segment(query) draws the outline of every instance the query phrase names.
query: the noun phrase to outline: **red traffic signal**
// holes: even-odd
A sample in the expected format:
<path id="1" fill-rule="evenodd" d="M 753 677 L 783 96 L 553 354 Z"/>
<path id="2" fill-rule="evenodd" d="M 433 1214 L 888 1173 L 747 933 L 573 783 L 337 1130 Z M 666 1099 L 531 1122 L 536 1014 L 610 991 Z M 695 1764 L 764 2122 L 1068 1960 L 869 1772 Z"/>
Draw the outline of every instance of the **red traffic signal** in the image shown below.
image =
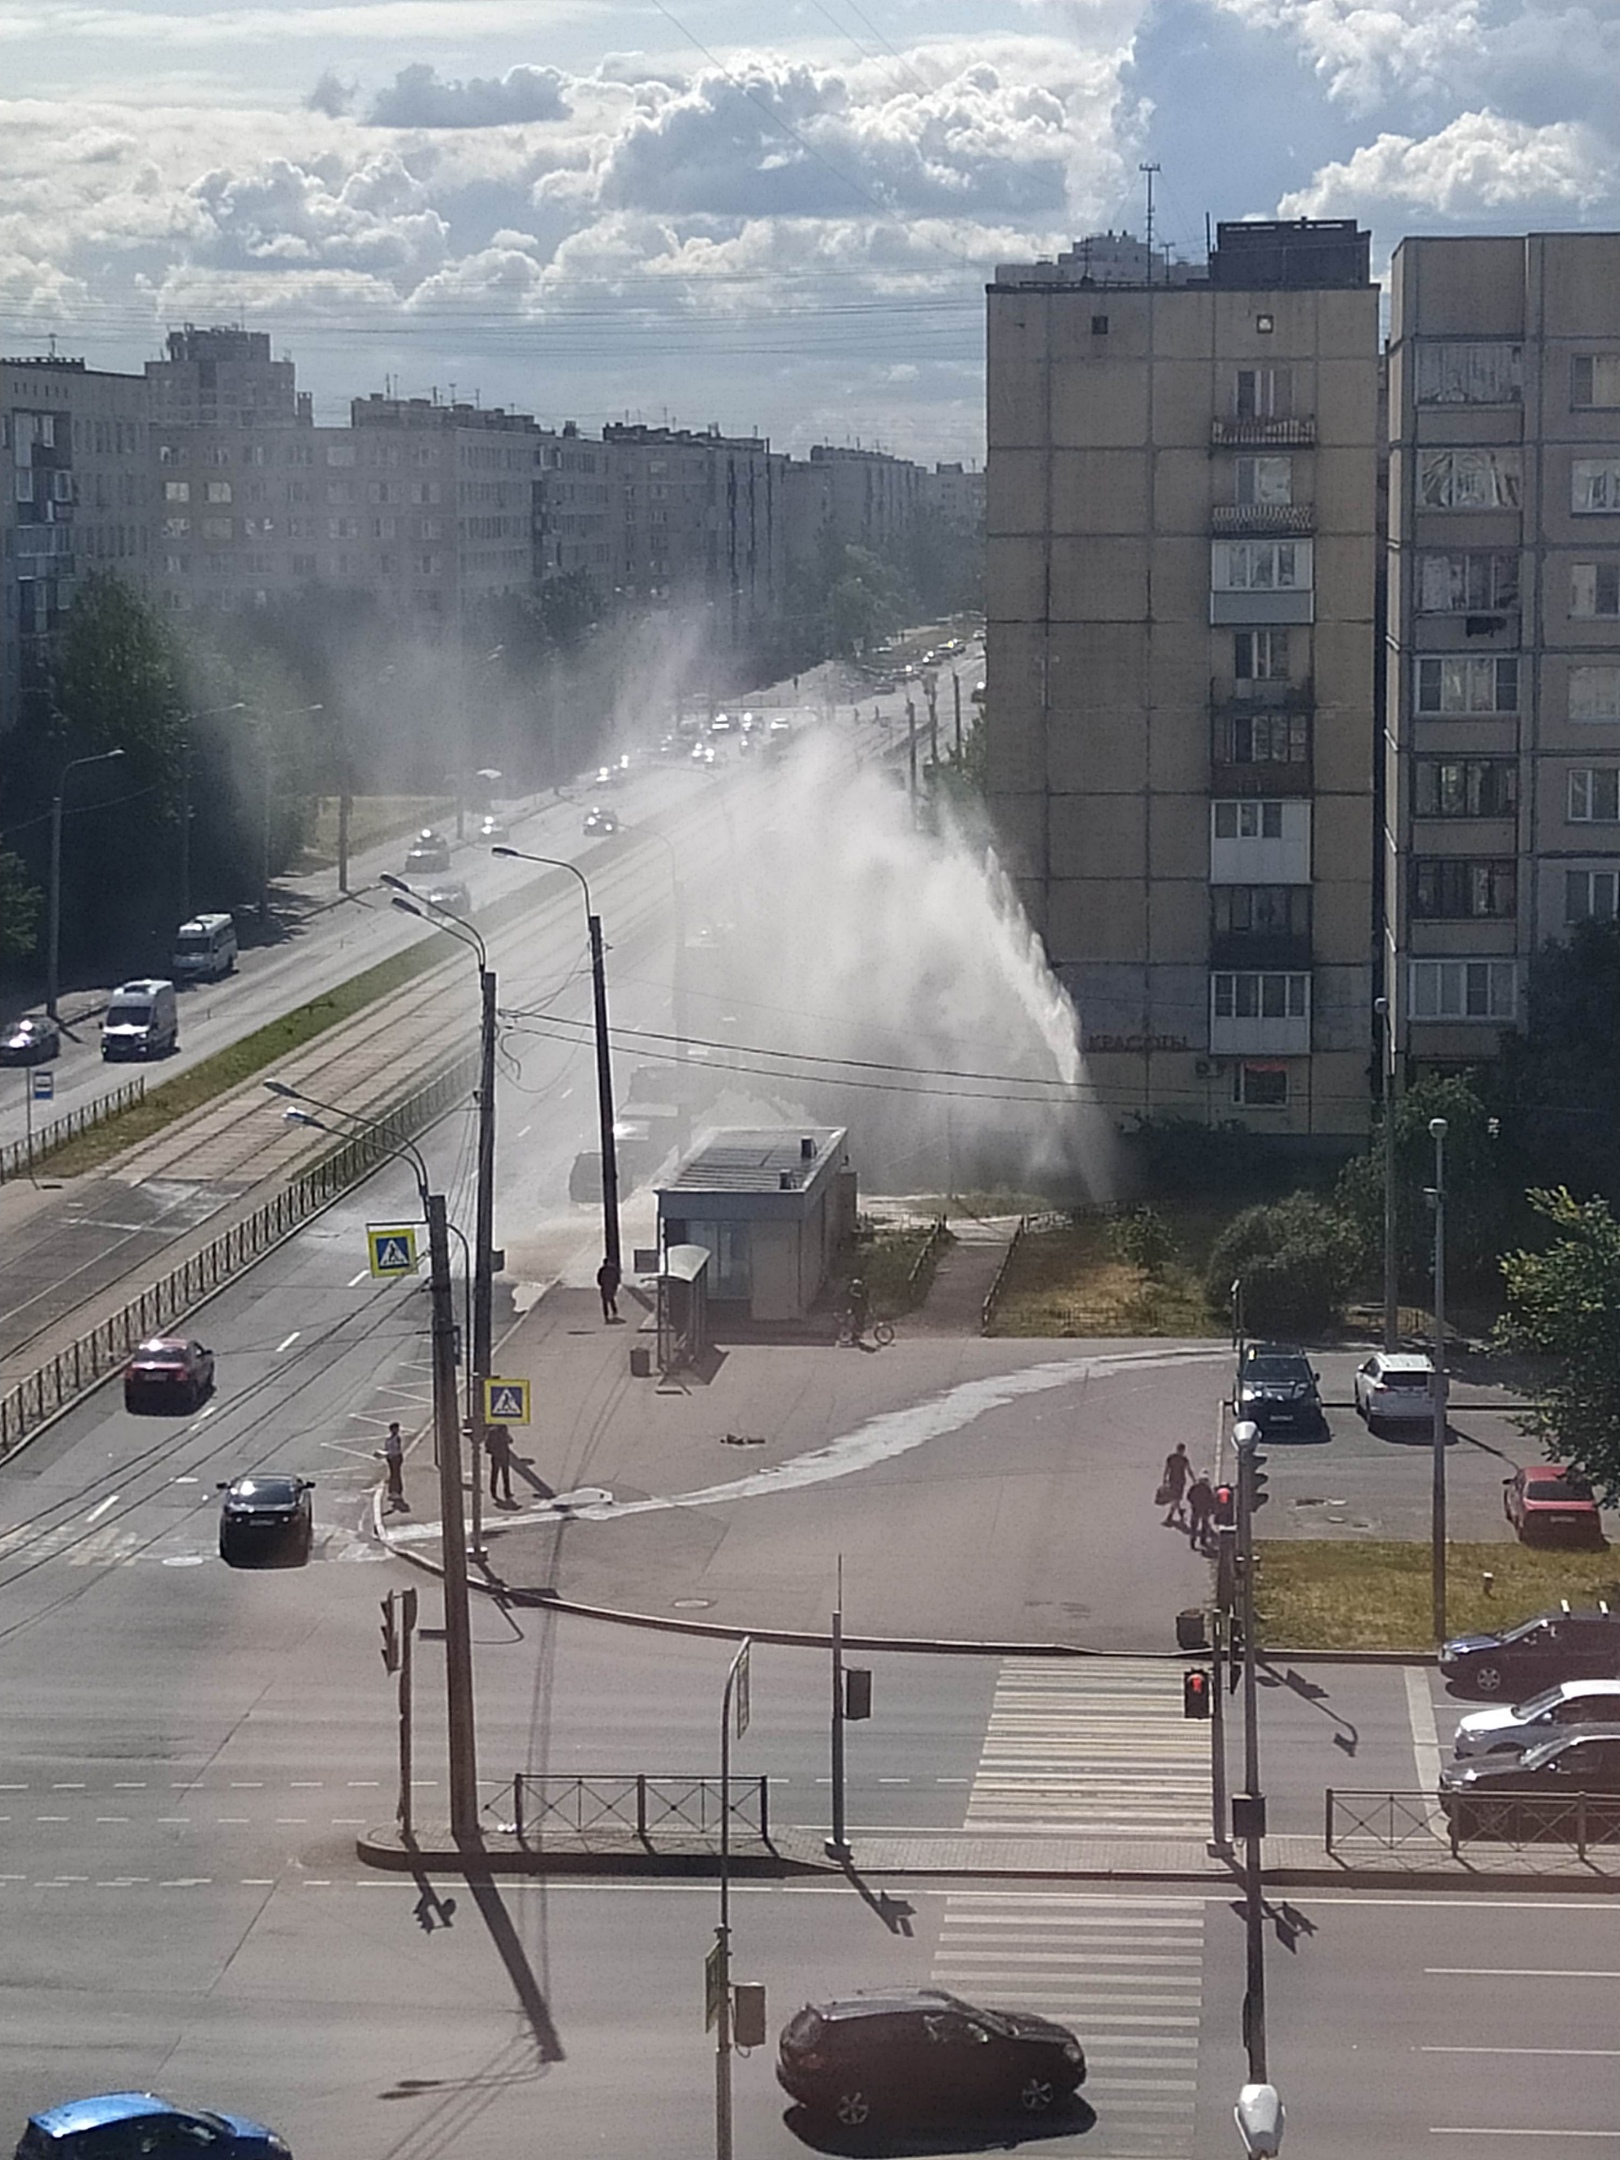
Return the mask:
<path id="1" fill-rule="evenodd" d="M 1214 1523 L 1219 1528 L 1236 1528 L 1236 1499 L 1235 1490 L 1231 1485 L 1221 1484 L 1214 1489 Z"/>
<path id="2" fill-rule="evenodd" d="M 1210 1672 L 1202 1667 L 1185 1670 L 1183 1681 L 1183 1709 L 1185 1718 L 1195 1720 L 1209 1719 L 1212 1714 L 1212 1681 Z"/>

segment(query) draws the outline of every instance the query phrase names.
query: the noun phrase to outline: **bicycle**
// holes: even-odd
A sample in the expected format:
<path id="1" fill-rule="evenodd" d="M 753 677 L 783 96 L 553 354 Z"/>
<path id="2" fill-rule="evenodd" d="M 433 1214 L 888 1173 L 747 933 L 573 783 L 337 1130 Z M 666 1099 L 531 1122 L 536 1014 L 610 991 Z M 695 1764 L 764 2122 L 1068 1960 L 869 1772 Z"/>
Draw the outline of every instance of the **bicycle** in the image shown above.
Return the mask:
<path id="1" fill-rule="evenodd" d="M 864 1346 L 869 1340 L 873 1347 L 880 1349 L 888 1347 L 895 1339 L 895 1330 L 892 1322 L 886 1319 L 876 1319 L 857 1337 L 851 1315 L 847 1309 L 839 1314 L 837 1340 L 839 1347 Z"/>

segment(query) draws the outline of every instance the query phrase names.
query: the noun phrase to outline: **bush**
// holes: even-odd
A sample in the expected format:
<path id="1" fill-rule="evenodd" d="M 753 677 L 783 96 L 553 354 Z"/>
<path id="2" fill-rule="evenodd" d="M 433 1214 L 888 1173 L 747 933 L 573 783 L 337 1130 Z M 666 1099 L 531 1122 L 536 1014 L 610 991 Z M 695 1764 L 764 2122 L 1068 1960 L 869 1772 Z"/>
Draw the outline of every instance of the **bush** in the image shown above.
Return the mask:
<path id="1" fill-rule="evenodd" d="M 1116 1259 L 1139 1269 L 1150 1278 L 1158 1277 L 1176 1256 L 1175 1239 L 1163 1218 L 1150 1207 L 1138 1206 L 1116 1216 L 1109 1225 L 1109 1245 Z"/>
<path id="2" fill-rule="evenodd" d="M 1193 1118 L 1132 1113 L 1135 1126 L 1124 1135 L 1127 1156 L 1134 1166 L 1133 1185 L 1149 1194 L 1182 1197 L 1189 1194 L 1220 1195 L 1277 1189 L 1277 1159 L 1263 1138 L 1235 1121 L 1214 1125 Z"/>
<path id="3" fill-rule="evenodd" d="M 1339 1320 L 1355 1276 L 1358 1256 L 1357 1234 L 1336 1209 L 1307 1193 L 1294 1192 L 1275 1204 L 1251 1207 L 1235 1217 L 1214 1245 L 1206 1276 L 1206 1295 L 1215 1311 L 1230 1311 L 1230 1286 L 1236 1278 L 1243 1282 L 1243 1322 L 1249 1334 L 1301 1336 L 1319 1333 Z"/>

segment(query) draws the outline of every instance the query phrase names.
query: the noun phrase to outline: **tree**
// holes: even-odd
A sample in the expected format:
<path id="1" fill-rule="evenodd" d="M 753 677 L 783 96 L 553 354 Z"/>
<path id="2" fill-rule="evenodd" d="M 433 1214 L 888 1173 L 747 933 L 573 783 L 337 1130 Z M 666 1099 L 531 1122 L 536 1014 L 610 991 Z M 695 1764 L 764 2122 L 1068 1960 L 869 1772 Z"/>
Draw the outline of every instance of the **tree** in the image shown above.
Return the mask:
<path id="1" fill-rule="evenodd" d="M 1493 1117 L 1473 1075 L 1421 1076 L 1394 1104 L 1397 1265 L 1402 1291 L 1415 1298 L 1426 1293 L 1432 1273 L 1432 1216 L 1423 1194 L 1433 1183 L 1434 1143 L 1428 1129 L 1432 1118 L 1446 1118 L 1445 1171 L 1449 1253 L 1457 1280 L 1477 1283 L 1495 1279 L 1497 1257 L 1513 1231 L 1521 1188 L 1513 1173 L 1513 1162 L 1493 1130 Z M 1349 1160 L 1341 1173 L 1335 1193 L 1335 1204 L 1356 1233 L 1361 1268 L 1375 1270 L 1383 1250 L 1385 1167 L 1381 1110 L 1375 1118 L 1369 1152 Z"/>
<path id="2" fill-rule="evenodd" d="M 1548 944 L 1532 961 L 1528 979 L 1526 1033 L 1506 1038 L 1496 1077 L 1496 1099 L 1523 1157 L 1526 1182 L 1549 1188 L 1568 1182 L 1620 1202 L 1620 922 L 1587 922 L 1576 925 L 1567 942 Z"/>
<path id="3" fill-rule="evenodd" d="M 1607 1502 L 1620 1495 L 1620 1228 L 1604 1198 L 1577 1201 L 1566 1188 L 1530 1192 L 1530 1206 L 1554 1233 L 1543 1249 L 1511 1251 L 1500 1262 L 1507 1287 L 1507 1306 L 1497 1333 L 1505 1349 L 1550 1361 L 1537 1389 L 1535 1410 L 1527 1425 L 1564 1461 L 1584 1473 Z"/>
<path id="4" fill-rule="evenodd" d="M 41 894 L 28 878 L 25 866 L 18 855 L 0 849 L 0 963 L 25 958 L 35 950 L 38 940 L 38 922 L 42 901 Z"/>
<path id="5" fill-rule="evenodd" d="M 53 671 L 54 694 L 59 714 L 77 745 L 91 752 L 121 747 L 130 761 L 125 787 L 158 787 L 163 794 L 177 793 L 181 754 L 182 664 L 178 647 L 162 618 L 135 590 L 111 572 L 94 572 L 82 584 L 67 617 Z"/>
<path id="6" fill-rule="evenodd" d="M 1289 1336 L 1316 1334 L 1338 1321 L 1355 1275 L 1357 1255 L 1355 1231 L 1332 1205 L 1306 1192 L 1295 1192 L 1272 1204 L 1251 1207 L 1234 1218 L 1214 1244 L 1206 1275 L 1206 1297 L 1216 1311 L 1228 1309 L 1232 1281 L 1241 1279 L 1243 1320 L 1248 1332 Z"/>

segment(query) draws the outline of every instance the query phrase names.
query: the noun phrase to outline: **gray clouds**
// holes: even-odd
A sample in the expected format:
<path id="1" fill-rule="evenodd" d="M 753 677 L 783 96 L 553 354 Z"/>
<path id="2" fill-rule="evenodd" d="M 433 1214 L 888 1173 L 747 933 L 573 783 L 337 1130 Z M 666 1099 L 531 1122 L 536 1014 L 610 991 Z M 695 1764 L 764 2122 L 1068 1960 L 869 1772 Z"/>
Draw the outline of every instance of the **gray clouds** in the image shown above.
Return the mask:
<path id="1" fill-rule="evenodd" d="M 553 69 L 516 65 L 500 78 L 472 78 L 464 81 L 442 80 L 431 65 L 415 63 L 400 70 L 391 86 L 376 94 L 368 117 L 374 125 L 412 129 L 476 128 L 566 120 L 573 110 L 563 92 L 563 78 Z"/>

